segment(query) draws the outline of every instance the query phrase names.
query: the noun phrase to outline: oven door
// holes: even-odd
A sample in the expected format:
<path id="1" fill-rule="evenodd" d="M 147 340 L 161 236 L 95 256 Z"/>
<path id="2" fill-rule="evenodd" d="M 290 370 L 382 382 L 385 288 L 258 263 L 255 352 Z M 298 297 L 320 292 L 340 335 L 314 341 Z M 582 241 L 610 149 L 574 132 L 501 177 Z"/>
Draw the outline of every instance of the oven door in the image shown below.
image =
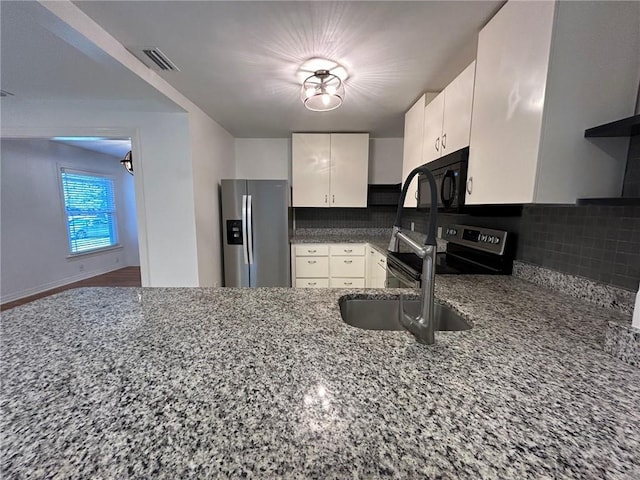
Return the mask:
<path id="1" fill-rule="evenodd" d="M 416 279 L 406 273 L 391 262 L 387 261 L 387 271 L 386 288 L 420 288 L 421 284 L 419 279 Z"/>

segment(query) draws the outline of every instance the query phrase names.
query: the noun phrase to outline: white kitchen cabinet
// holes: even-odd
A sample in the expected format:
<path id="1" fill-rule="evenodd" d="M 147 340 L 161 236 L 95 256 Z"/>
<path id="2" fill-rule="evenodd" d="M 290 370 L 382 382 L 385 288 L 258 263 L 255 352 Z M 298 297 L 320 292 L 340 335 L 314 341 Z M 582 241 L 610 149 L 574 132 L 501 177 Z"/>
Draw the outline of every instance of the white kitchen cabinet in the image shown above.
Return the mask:
<path id="1" fill-rule="evenodd" d="M 424 120 L 424 114 L 426 99 L 426 94 L 423 94 L 409 110 L 405 113 L 403 152 L 403 169 L 402 180 L 403 186 L 405 180 L 413 169 L 424 163 L 422 160 Z M 417 178 L 414 178 L 410 185 L 405 198 L 404 207 L 417 207 Z"/>
<path id="2" fill-rule="evenodd" d="M 627 139 L 612 139 L 606 144 L 584 138 L 584 129 L 633 114 L 637 84 L 640 2 L 516 2 L 510 1 L 492 18 L 479 34 L 471 128 L 466 204 L 548 203 L 574 203 L 578 198 L 620 196 L 626 158 Z"/>
<path id="3" fill-rule="evenodd" d="M 369 288 L 384 288 L 386 285 L 386 256 L 379 252 L 373 247 L 369 246 L 367 249 L 367 264 L 366 287 Z"/>
<path id="4" fill-rule="evenodd" d="M 315 133 L 294 133 L 292 137 L 292 202 L 294 207 L 367 207 L 367 195 L 369 152 L 369 134 Z"/>
<path id="5" fill-rule="evenodd" d="M 292 245 L 292 277 L 296 280 L 292 283 L 298 288 L 365 288 L 366 258 L 366 250 L 367 244 L 350 244 L 298 244 Z"/>
<path id="6" fill-rule="evenodd" d="M 450 153 L 454 152 L 469 145 L 475 71 L 475 62 L 473 62 L 462 72 L 434 99 L 425 106 L 424 117 L 424 128 L 422 162 L 427 163 Z"/>
<path id="7" fill-rule="evenodd" d="M 293 284 L 297 288 L 325 288 L 329 286 L 329 245 L 323 244 L 296 244 L 291 246 L 291 259 Z"/>

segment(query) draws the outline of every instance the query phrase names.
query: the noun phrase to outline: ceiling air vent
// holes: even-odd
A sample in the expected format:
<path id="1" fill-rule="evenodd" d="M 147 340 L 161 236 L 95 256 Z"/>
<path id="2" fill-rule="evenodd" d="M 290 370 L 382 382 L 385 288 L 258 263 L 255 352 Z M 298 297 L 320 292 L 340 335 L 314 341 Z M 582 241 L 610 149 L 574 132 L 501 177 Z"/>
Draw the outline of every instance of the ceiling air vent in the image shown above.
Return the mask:
<path id="1" fill-rule="evenodd" d="M 175 64 L 168 59 L 157 47 L 133 47 L 129 49 L 135 56 L 151 69 L 159 71 L 179 71 Z"/>
<path id="2" fill-rule="evenodd" d="M 0 97 L 13 96 L 14 96 L 14 94 L 8 91 L 4 90 L 0 90 Z"/>

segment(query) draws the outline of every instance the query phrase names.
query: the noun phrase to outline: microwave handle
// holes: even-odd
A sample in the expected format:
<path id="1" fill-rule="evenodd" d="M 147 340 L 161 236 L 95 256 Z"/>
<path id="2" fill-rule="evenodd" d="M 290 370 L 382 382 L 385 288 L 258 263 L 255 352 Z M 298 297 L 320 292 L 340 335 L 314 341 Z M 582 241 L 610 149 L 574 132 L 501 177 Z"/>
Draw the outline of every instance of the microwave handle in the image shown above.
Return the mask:
<path id="1" fill-rule="evenodd" d="M 440 189 L 440 195 L 443 206 L 447 208 L 451 206 L 455 197 L 456 187 L 455 170 L 447 169 L 442 178 Z M 445 190 L 445 183 L 448 179 L 451 185 L 449 197 L 445 198 L 444 194 Z"/>

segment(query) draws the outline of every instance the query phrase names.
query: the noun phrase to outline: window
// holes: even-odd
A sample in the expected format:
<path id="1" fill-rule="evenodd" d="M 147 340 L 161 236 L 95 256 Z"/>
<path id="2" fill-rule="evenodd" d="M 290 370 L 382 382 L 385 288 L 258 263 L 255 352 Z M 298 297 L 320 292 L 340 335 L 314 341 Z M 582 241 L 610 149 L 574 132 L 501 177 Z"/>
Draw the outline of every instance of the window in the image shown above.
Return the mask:
<path id="1" fill-rule="evenodd" d="M 61 169 L 61 176 L 70 253 L 75 254 L 88 252 L 117 245 L 118 238 L 115 214 L 114 182 L 112 178 L 96 174 Z"/>

